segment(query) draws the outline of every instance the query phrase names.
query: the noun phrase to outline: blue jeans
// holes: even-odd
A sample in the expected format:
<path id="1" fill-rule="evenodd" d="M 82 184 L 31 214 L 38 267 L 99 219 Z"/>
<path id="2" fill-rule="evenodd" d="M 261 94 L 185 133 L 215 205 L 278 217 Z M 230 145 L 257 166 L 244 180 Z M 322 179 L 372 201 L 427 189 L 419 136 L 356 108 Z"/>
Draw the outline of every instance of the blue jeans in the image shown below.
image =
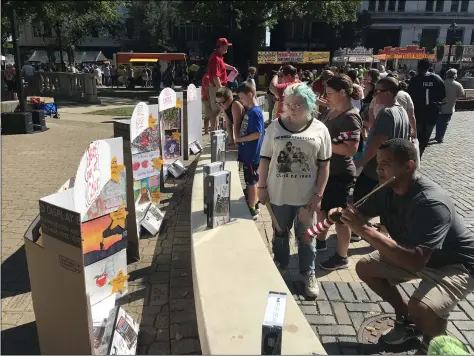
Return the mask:
<path id="1" fill-rule="evenodd" d="M 304 274 L 309 271 L 314 272 L 315 268 L 316 248 L 316 239 L 313 239 L 309 244 L 302 241 L 304 237 L 304 232 L 309 226 L 302 223 L 298 218 L 298 212 L 301 207 L 297 206 L 285 205 L 279 206 L 271 204 L 275 217 L 281 229 L 286 230 L 281 236 L 277 236 L 274 230 L 273 246 L 274 260 L 279 263 L 280 267 L 284 269 L 288 266 L 290 257 L 289 236 L 290 229 L 294 226 L 296 240 L 298 244 L 298 256 L 300 273 Z M 313 215 L 312 224 L 315 224 L 315 220 Z"/>
<path id="2" fill-rule="evenodd" d="M 443 141 L 447 128 L 452 116 L 452 114 L 439 114 L 436 124 L 436 134 L 435 139 L 438 141 Z"/>

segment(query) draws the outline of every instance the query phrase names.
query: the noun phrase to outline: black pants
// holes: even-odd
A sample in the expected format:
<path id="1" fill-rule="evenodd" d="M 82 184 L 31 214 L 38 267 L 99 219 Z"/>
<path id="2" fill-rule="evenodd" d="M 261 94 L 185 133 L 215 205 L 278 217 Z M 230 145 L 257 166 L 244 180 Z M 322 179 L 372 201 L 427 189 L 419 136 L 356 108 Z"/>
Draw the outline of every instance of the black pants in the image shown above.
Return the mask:
<path id="1" fill-rule="evenodd" d="M 428 145 L 431 135 L 436 124 L 437 123 L 429 123 L 421 122 L 417 121 L 417 136 L 419 143 L 420 155 L 420 159 L 424 151 Z"/>

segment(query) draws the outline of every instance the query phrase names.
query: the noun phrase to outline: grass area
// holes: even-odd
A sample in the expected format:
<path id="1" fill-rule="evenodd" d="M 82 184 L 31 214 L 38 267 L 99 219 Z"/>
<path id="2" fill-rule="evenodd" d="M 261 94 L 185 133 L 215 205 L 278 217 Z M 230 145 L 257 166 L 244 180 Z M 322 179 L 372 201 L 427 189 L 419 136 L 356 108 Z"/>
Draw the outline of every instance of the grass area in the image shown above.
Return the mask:
<path id="1" fill-rule="evenodd" d="M 86 114 L 93 115 L 102 115 L 124 117 L 131 117 L 134 109 L 134 106 L 126 106 L 122 107 L 118 107 L 109 109 L 100 110 L 89 112 Z"/>

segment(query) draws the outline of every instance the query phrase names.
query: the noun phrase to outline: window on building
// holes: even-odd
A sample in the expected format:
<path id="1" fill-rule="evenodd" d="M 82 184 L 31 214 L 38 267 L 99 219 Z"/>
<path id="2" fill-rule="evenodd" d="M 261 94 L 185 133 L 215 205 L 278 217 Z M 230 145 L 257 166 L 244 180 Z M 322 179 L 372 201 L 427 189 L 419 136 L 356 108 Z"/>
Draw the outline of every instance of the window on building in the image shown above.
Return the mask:
<path id="1" fill-rule="evenodd" d="M 369 2 L 368 11 L 372 11 L 372 12 L 376 10 L 376 0 L 369 0 Z"/>
<path id="2" fill-rule="evenodd" d="M 43 25 L 43 33 L 44 37 L 52 37 L 52 27 L 49 25 Z"/>
<path id="3" fill-rule="evenodd" d="M 396 8 L 396 0 L 389 0 L 388 5 L 388 11 L 390 12 L 394 12 Z"/>
<path id="4" fill-rule="evenodd" d="M 425 11 L 430 12 L 432 12 L 434 9 L 434 0 L 426 0 Z"/>
<path id="5" fill-rule="evenodd" d="M 431 50 L 436 47 L 439 31 L 438 29 L 422 29 L 422 31 L 420 39 L 420 47 L 424 47 L 428 50 Z"/>
<path id="6" fill-rule="evenodd" d="M 135 33 L 135 27 L 134 20 L 131 18 L 127 18 L 125 22 L 126 28 L 127 38 L 131 39 L 134 37 Z"/>
<path id="7" fill-rule="evenodd" d="M 405 11 L 405 9 L 406 1 L 404 0 L 399 0 L 398 5 L 398 11 L 401 12 Z"/>
<path id="8" fill-rule="evenodd" d="M 451 5 L 451 12 L 458 12 L 459 8 L 459 1 L 457 0 L 452 0 Z"/>
<path id="9" fill-rule="evenodd" d="M 381 12 L 385 12 L 386 4 L 386 0 L 379 0 L 378 5 L 378 11 Z"/>
<path id="10" fill-rule="evenodd" d="M 446 44 L 454 44 L 458 41 L 462 41 L 463 36 L 464 32 L 464 29 L 461 28 L 454 31 L 454 33 L 449 29 L 448 28 L 446 40 Z"/>
<path id="11" fill-rule="evenodd" d="M 293 23 L 293 38 L 301 40 L 300 39 L 304 38 L 305 32 L 305 24 L 303 20 L 295 20 Z"/>
<path id="12" fill-rule="evenodd" d="M 464 12 L 468 12 L 469 4 L 469 0 L 462 0 L 461 3 L 461 10 L 459 11 Z"/>
<path id="13" fill-rule="evenodd" d="M 434 11 L 438 12 L 442 12 L 444 7 L 444 0 L 437 0 L 436 5 L 436 10 Z"/>
<path id="14" fill-rule="evenodd" d="M 41 24 L 39 23 L 33 23 L 32 28 L 33 26 L 33 36 L 36 37 L 42 37 Z"/>
<path id="15" fill-rule="evenodd" d="M 91 37 L 94 38 L 98 38 L 99 36 L 99 32 L 97 28 L 92 28 L 91 33 Z"/>

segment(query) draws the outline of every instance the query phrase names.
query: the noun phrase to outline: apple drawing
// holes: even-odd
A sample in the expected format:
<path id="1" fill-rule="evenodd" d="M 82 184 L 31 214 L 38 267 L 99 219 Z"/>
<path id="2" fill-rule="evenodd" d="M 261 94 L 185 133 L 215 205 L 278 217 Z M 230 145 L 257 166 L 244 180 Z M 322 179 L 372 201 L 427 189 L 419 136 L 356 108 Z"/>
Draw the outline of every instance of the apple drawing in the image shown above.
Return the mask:
<path id="1" fill-rule="evenodd" d="M 141 164 L 143 168 L 147 168 L 148 166 L 148 161 L 146 160 L 141 163 Z"/>
<path id="2" fill-rule="evenodd" d="M 139 170 L 140 166 L 140 163 L 139 162 L 135 162 L 132 166 L 133 171 L 135 171 Z"/>
<path id="3" fill-rule="evenodd" d="M 107 274 L 104 273 L 95 277 L 96 283 L 97 286 L 100 287 L 104 286 L 106 282 L 107 278 Z"/>
<path id="4" fill-rule="evenodd" d="M 149 140 L 147 136 L 143 136 L 141 139 L 141 145 L 144 146 L 148 146 L 149 144 Z"/>

